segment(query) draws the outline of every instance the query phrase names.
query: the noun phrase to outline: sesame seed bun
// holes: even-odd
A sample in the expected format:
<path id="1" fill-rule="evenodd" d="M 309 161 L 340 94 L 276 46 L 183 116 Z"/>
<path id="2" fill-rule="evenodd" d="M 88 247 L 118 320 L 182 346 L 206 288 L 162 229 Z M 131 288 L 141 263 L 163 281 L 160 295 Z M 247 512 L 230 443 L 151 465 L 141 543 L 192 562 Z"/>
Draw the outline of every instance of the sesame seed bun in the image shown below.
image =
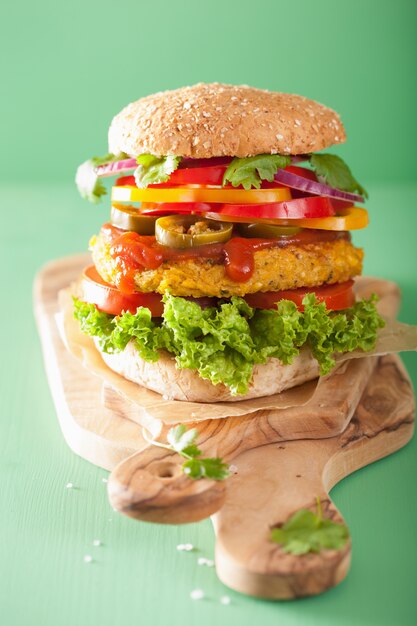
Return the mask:
<path id="1" fill-rule="evenodd" d="M 337 113 L 321 104 L 301 96 L 267 91 L 246 86 L 234 86 L 217 83 L 207 84 L 201 83 L 194 86 L 158 93 L 138 100 L 128 105 L 113 119 L 109 131 L 109 151 L 115 154 L 124 152 L 132 156 L 149 153 L 160 156 L 170 154 L 195 158 L 209 158 L 223 156 L 246 157 L 264 153 L 296 155 L 319 151 L 337 143 L 344 143 L 346 136 L 342 123 Z"/>

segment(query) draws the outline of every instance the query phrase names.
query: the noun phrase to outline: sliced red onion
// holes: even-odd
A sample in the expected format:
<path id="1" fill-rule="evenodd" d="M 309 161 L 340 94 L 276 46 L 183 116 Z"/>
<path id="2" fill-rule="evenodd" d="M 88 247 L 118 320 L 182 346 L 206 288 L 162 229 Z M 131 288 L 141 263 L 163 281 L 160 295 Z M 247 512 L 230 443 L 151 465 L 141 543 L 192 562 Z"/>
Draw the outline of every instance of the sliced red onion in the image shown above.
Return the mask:
<path id="1" fill-rule="evenodd" d="M 325 184 L 305 178 L 280 168 L 275 175 L 275 181 L 279 182 L 286 186 L 291 187 L 298 190 L 317 195 L 324 196 L 354 202 L 364 203 L 364 198 L 357 194 L 347 192 L 333 188 Z"/>
<path id="2" fill-rule="evenodd" d="M 135 158 L 127 159 L 106 164 L 100 166 L 96 168 L 96 173 L 98 177 L 105 177 L 112 176 L 129 171 L 133 170 L 137 168 L 137 163 Z"/>

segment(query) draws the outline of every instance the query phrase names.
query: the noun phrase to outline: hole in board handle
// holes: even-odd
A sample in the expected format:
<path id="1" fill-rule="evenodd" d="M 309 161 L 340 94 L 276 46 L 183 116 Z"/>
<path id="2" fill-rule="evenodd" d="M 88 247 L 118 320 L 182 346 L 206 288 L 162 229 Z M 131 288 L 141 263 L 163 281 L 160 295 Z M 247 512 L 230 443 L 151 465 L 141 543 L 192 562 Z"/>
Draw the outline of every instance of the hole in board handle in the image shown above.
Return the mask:
<path id="1" fill-rule="evenodd" d="M 167 479 L 173 478 L 179 474 L 179 467 L 175 463 L 169 462 L 159 462 L 152 467 L 152 473 L 158 477 L 158 478 Z"/>

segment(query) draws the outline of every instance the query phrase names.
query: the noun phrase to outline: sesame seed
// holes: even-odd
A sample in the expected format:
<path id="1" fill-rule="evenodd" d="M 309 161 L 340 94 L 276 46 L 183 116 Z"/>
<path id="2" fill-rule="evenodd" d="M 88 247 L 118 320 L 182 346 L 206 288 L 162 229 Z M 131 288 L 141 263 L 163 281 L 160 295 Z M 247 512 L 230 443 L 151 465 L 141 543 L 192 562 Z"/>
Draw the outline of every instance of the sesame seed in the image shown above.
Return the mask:
<path id="1" fill-rule="evenodd" d="M 339 140 L 339 136 L 336 135 L 335 137 L 335 141 L 338 141 Z"/>
<path id="2" fill-rule="evenodd" d="M 238 99 L 238 97 L 236 96 L 232 96 L 231 99 L 233 101 L 237 101 Z"/>
<path id="3" fill-rule="evenodd" d="M 92 545 L 96 547 L 102 546 L 101 545 L 101 541 L 99 539 L 95 539 L 94 541 L 93 539 Z"/>
<path id="4" fill-rule="evenodd" d="M 295 119 L 295 125 L 297 126 L 301 126 L 301 121 L 297 119 Z"/>
<path id="5" fill-rule="evenodd" d="M 87 563 L 91 563 L 93 560 L 92 556 L 87 554 L 87 555 L 84 556 L 84 562 Z"/>
<path id="6" fill-rule="evenodd" d="M 176 548 L 179 551 L 187 551 L 187 552 L 195 550 L 193 544 L 189 543 L 185 543 L 187 544 L 178 544 Z"/>
<path id="7" fill-rule="evenodd" d="M 66 489 L 72 489 L 74 486 L 72 482 L 68 482 L 66 485 Z"/>
<path id="8" fill-rule="evenodd" d="M 207 118 L 211 117 L 211 114 L 208 112 L 204 112 L 202 113 L 203 117 Z"/>
<path id="9" fill-rule="evenodd" d="M 277 135 L 276 133 L 276 138 L 279 140 L 283 140 L 283 135 L 279 133 Z"/>
<path id="10" fill-rule="evenodd" d="M 184 101 L 183 108 L 187 110 L 191 108 L 191 106 L 190 102 L 186 101 L 185 103 Z"/>
<path id="11" fill-rule="evenodd" d="M 191 591 L 190 595 L 191 599 L 195 600 L 199 600 L 204 598 L 204 592 L 200 589 L 195 589 Z"/>
<path id="12" fill-rule="evenodd" d="M 238 471 L 238 469 L 236 465 L 231 464 L 229 467 L 229 471 L 232 473 L 236 474 Z"/>
<path id="13" fill-rule="evenodd" d="M 220 603 L 223 605 L 230 605 L 231 603 L 231 598 L 228 596 L 222 596 L 220 599 Z"/>
<path id="14" fill-rule="evenodd" d="M 104 477 L 103 479 L 102 477 L 102 482 L 106 484 L 107 482 L 108 484 L 108 479 Z"/>

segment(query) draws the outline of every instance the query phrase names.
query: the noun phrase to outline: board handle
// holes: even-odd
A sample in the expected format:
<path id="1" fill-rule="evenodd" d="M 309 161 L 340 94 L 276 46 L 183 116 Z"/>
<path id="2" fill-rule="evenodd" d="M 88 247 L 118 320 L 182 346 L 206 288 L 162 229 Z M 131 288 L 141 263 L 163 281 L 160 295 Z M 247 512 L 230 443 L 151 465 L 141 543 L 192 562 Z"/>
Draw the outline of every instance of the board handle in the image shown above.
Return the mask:
<path id="1" fill-rule="evenodd" d="M 260 502 L 259 517 L 256 525 L 249 523 L 238 523 L 232 535 L 229 528 L 222 527 L 221 520 L 214 518 L 217 536 L 216 549 L 216 570 L 221 581 L 228 586 L 240 592 L 262 598 L 277 599 L 290 599 L 319 594 L 336 585 L 344 579 L 349 569 L 351 558 L 351 541 L 348 537 L 344 546 L 337 550 L 327 550 L 298 556 L 285 551 L 283 547 L 270 539 L 273 528 L 285 524 L 298 511 L 302 509 L 317 513 L 317 501 L 319 500 L 323 518 L 328 519 L 340 524 L 344 523 L 343 518 L 325 491 L 314 489 L 310 492 L 300 493 L 293 484 L 291 507 L 286 493 L 281 499 L 279 493 L 275 492 L 274 503 L 276 515 L 270 515 L 270 511 L 263 510 Z"/>
<path id="2" fill-rule="evenodd" d="M 110 475 L 108 485 L 108 492 L 110 503 L 115 510 L 139 520 L 161 523 L 178 524 L 199 521 L 208 517 L 218 511 L 224 503 L 226 488 L 224 482 L 206 479 L 194 480 L 183 473 L 182 466 L 184 460 L 177 453 L 150 445 L 149 447 L 131 456 L 119 464 Z"/>

